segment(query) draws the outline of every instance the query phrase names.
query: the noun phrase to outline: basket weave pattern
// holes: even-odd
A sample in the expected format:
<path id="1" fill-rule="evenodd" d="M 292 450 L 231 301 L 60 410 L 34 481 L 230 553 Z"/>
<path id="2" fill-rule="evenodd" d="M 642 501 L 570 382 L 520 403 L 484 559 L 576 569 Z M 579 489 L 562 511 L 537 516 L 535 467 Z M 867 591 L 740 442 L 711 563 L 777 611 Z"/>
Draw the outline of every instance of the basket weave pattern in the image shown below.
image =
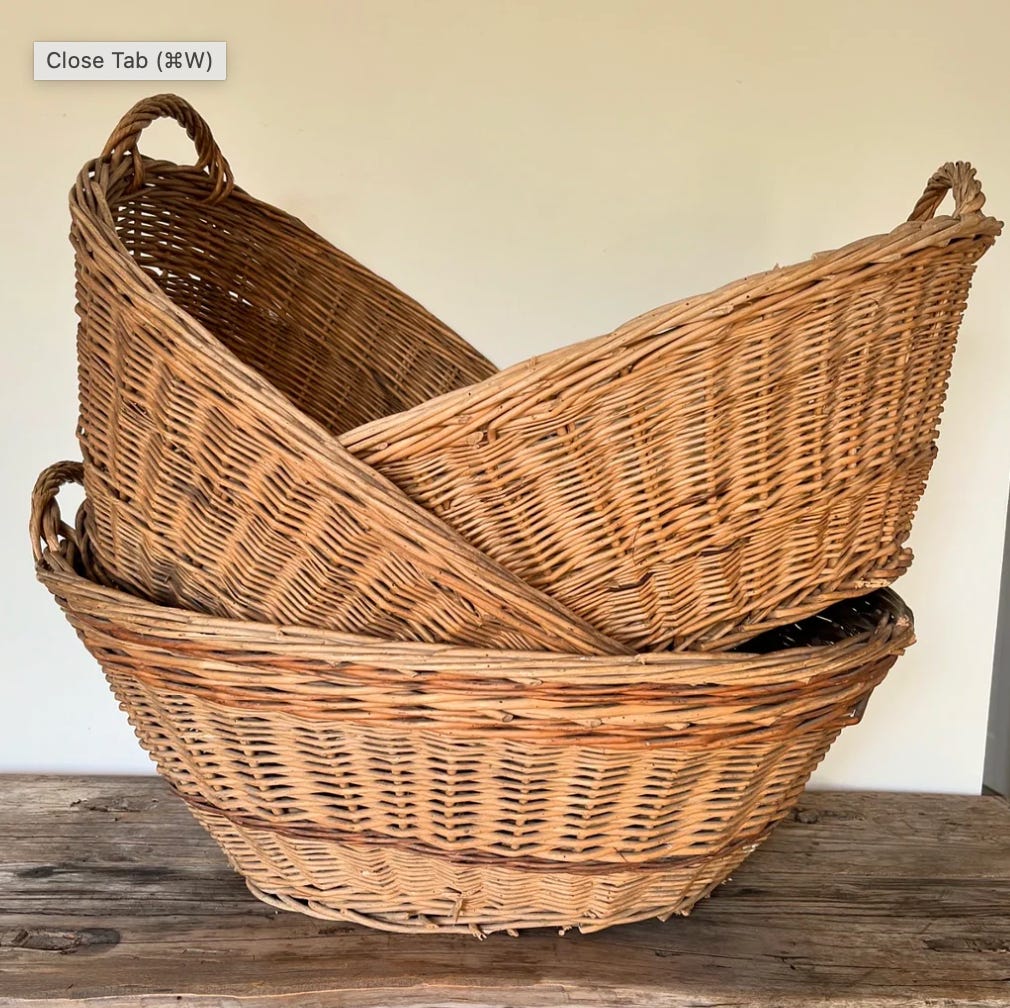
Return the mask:
<path id="1" fill-rule="evenodd" d="M 637 648 L 721 648 L 845 598 L 892 583 L 911 562 L 905 541 L 930 468 L 957 333 L 977 259 L 989 248 L 1002 225 L 980 212 L 984 199 L 970 166 L 958 162 L 938 171 L 909 222 L 883 235 L 653 311 L 602 338 L 548 354 L 397 415 L 379 418 L 345 435 L 343 443 L 485 552 L 571 608 L 614 639 Z M 946 187 L 955 189 L 955 217 L 930 218 Z"/>
<path id="2" fill-rule="evenodd" d="M 976 264 L 1000 234 L 970 163 L 950 162 L 934 173 L 907 221 L 886 233 L 650 311 L 605 334 L 500 371 L 418 303 L 287 214 L 242 192 L 204 120 L 183 99 L 163 94 L 137 103 L 78 176 L 70 202 L 77 277 L 81 463 L 57 463 L 38 477 L 29 521 L 37 573 L 95 659 L 160 773 L 216 840 L 257 897 L 275 906 L 395 931 L 512 932 L 541 925 L 586 930 L 689 911 L 757 847 L 787 813 L 839 732 L 860 720 L 871 693 L 914 637 L 910 611 L 888 587 L 912 561 L 905 542 L 933 460 L 952 355 Z M 174 118 L 194 141 L 196 162 L 185 166 L 141 155 L 139 135 L 157 117 Z M 56 495 L 67 481 L 86 488 L 73 528 L 62 520 Z"/>

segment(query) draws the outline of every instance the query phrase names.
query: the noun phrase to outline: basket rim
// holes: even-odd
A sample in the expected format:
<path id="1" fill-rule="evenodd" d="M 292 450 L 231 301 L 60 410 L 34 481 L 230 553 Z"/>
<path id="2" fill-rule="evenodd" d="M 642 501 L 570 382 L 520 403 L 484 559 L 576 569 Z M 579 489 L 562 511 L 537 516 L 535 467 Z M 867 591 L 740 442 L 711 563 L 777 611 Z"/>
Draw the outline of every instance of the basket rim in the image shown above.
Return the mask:
<path id="1" fill-rule="evenodd" d="M 912 611 L 892 588 L 878 589 L 870 595 L 880 601 L 875 628 L 832 643 L 788 648 L 770 652 L 670 651 L 622 655 L 596 655 L 543 651 L 513 651 L 421 642 L 388 640 L 313 627 L 235 620 L 155 603 L 99 582 L 77 570 L 82 558 L 74 538 L 62 538 L 58 554 L 47 544 L 36 564 L 36 576 L 69 612 L 88 620 L 111 623 L 149 641 L 158 639 L 207 648 L 222 644 L 233 650 L 256 648 L 269 652 L 275 649 L 334 664 L 366 664 L 413 677 L 426 672 L 480 676 L 490 682 L 504 680 L 542 684 L 571 682 L 575 676 L 580 685 L 611 683 L 658 684 L 740 684 L 759 676 L 768 683 L 813 678 L 823 673 L 825 660 L 867 662 L 903 651 L 915 641 Z M 79 515 L 78 528 L 86 524 Z"/>
<path id="2" fill-rule="evenodd" d="M 341 435 L 340 442 L 355 454 L 376 462 L 388 460 L 408 445 L 414 447 L 432 429 L 451 416 L 455 441 L 472 435 L 478 427 L 459 420 L 497 405 L 500 411 L 493 424 L 498 425 L 520 410 L 514 395 L 522 389 L 521 411 L 557 399 L 562 383 L 578 379 L 578 369 L 588 358 L 602 362 L 595 381 L 607 372 L 606 357 L 613 355 L 620 360 L 620 368 L 627 368 L 626 351 L 648 340 L 651 350 L 655 349 L 654 339 L 674 343 L 686 325 L 705 321 L 717 323 L 745 306 L 756 313 L 768 298 L 782 295 L 845 269 L 864 280 L 867 270 L 877 266 L 887 267 L 893 260 L 925 248 L 945 246 L 962 239 L 996 238 L 1002 232 L 1003 222 L 978 210 L 961 216 L 948 215 L 902 222 L 890 231 L 864 237 L 831 250 L 815 253 L 806 259 L 750 274 L 705 292 L 679 299 L 639 314 L 609 333 L 578 341 L 520 361 L 475 384 L 449 391 L 404 411 L 371 421 Z"/>

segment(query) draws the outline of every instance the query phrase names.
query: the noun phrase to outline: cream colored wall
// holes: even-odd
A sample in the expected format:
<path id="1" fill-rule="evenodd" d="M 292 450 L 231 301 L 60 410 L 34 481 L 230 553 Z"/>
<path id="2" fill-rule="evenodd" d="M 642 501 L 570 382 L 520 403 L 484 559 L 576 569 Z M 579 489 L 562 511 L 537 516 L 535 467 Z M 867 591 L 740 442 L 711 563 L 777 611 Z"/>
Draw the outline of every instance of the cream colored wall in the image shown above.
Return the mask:
<path id="1" fill-rule="evenodd" d="M 1002 2 L 774 2 L 324 2 L 74 3 L 59 1 L 4 7 L 2 214 L 4 499 L 0 505 L 6 702 L 0 711 L 0 768 L 134 770 L 148 768 L 92 663 L 32 576 L 25 526 L 30 483 L 44 463 L 76 454 L 72 274 L 65 195 L 82 161 L 96 153 L 121 112 L 158 84 L 31 82 L 30 42 L 35 39 L 225 39 L 229 44 L 230 80 L 177 86 L 209 118 L 242 186 L 293 212 L 423 301 L 501 364 L 602 331 L 648 307 L 893 226 L 909 211 L 927 176 L 944 160 L 969 158 L 977 164 L 994 213 L 1010 214 L 1010 132 L 1006 125 L 1010 5 Z M 976 792 L 981 775 L 1010 455 L 1010 300 L 1004 291 L 1010 251 L 1009 237 L 981 263 L 952 378 L 938 461 L 914 530 L 916 567 L 899 585 L 918 616 L 919 643 L 876 694 L 862 726 L 845 734 L 817 776 L 818 785 Z M 147 149 L 187 157 L 183 134 L 165 125 L 152 130 Z"/>

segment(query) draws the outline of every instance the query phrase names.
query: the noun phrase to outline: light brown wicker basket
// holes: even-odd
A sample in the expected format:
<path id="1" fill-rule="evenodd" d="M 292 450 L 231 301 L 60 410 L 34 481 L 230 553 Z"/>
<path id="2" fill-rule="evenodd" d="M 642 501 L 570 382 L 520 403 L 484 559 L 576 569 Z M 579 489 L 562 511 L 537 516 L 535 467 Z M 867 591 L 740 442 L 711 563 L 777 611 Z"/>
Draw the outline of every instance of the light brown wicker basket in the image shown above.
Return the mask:
<path id="1" fill-rule="evenodd" d="M 81 436 L 97 551 L 119 583 L 153 598 L 224 614 L 421 639 L 606 652 L 654 647 L 717 648 L 894 580 L 911 560 L 904 543 L 929 469 L 954 343 L 975 263 L 1000 232 L 968 163 L 949 163 L 934 175 L 908 221 L 889 233 L 647 313 L 608 335 L 543 356 L 499 373 L 423 310 L 287 216 L 233 188 L 230 170 L 201 118 L 180 98 L 162 96 L 142 102 L 123 119 L 99 159 L 84 168 L 72 198 L 80 309 Z M 139 131 L 159 114 L 180 119 L 201 153 L 196 168 L 150 161 L 136 152 Z M 954 192 L 954 216 L 932 217 L 948 188 Z M 391 494 L 384 475 L 429 514 Z M 450 528 L 484 555 L 467 551 Z"/>
<path id="2" fill-rule="evenodd" d="M 81 443 L 97 554 L 116 583 L 149 598 L 228 616 L 305 623 L 398 638 L 614 654 L 628 651 L 484 555 L 344 450 L 333 436 L 360 422 L 490 374 L 494 367 L 413 301 L 314 234 L 303 223 L 240 192 L 206 124 L 185 101 L 166 94 L 139 102 L 118 124 L 100 157 L 83 168 L 71 195 L 72 241 L 76 250 Z M 151 121 L 161 116 L 177 119 L 197 145 L 198 163 L 190 168 L 140 156 L 137 137 Z"/>
<path id="3" fill-rule="evenodd" d="M 947 163 L 932 176 L 908 221 L 890 231 L 650 312 L 599 338 L 549 353 L 403 412 L 372 421 L 344 435 L 341 442 L 486 553 L 571 608 L 611 638 L 636 647 L 719 648 L 896 580 L 912 559 L 904 544 L 930 468 L 955 342 L 975 265 L 1000 232 L 1002 223 L 983 214 L 984 195 L 969 163 Z M 954 195 L 953 216 L 933 216 L 948 190 Z"/>
<path id="4" fill-rule="evenodd" d="M 475 934 L 542 926 L 591 930 L 647 917 L 684 913 L 728 876 L 794 805 L 810 773 L 842 728 L 859 720 L 868 695 L 913 638 L 911 614 L 889 590 L 836 606 L 822 616 L 771 634 L 736 652 L 605 657 L 490 651 L 353 637 L 326 630 L 242 623 L 152 604 L 100 584 L 92 567 L 86 503 L 73 530 L 62 525 L 55 499 L 60 482 L 81 478 L 80 465 L 65 463 L 44 472 L 33 494 L 32 537 L 39 575 L 98 662 L 157 767 L 221 846 L 256 895 L 277 906 L 390 930 L 460 931 Z"/>

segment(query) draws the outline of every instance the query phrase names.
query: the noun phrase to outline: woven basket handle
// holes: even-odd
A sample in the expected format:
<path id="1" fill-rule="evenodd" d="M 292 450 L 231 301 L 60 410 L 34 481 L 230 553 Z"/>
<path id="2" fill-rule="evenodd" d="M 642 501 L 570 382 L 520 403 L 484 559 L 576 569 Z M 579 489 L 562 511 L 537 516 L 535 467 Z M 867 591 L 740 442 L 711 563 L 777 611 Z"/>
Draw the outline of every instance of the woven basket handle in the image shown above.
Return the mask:
<path id="1" fill-rule="evenodd" d="M 187 101 L 173 94 L 160 94 L 139 101 L 123 117 L 113 131 L 103 150 L 101 158 L 110 162 L 113 167 L 118 167 L 128 155 L 134 171 L 134 187 L 139 188 L 144 182 L 144 164 L 137 147 L 140 133 L 154 121 L 160 118 L 172 118 L 181 125 L 195 144 L 198 157 L 195 168 L 207 171 L 214 185 L 207 202 L 215 203 L 228 196 L 234 187 L 234 180 L 230 166 L 218 147 L 206 122 Z"/>
<path id="2" fill-rule="evenodd" d="M 932 218 L 948 191 L 953 194 L 955 205 L 955 216 L 960 218 L 970 214 L 980 212 L 985 203 L 985 197 L 975 171 L 969 162 L 947 162 L 937 170 L 929 180 L 923 193 L 907 220 L 924 222 Z"/>
<path id="3" fill-rule="evenodd" d="M 61 551 L 61 540 L 71 542 L 76 550 L 79 545 L 77 531 L 63 522 L 57 500 L 57 495 L 61 487 L 68 483 L 83 484 L 83 466 L 80 462 L 63 461 L 51 465 L 40 474 L 32 491 L 30 520 L 29 527 L 34 558 L 37 564 L 42 561 L 44 550 L 48 549 L 50 557 L 58 556 Z"/>

